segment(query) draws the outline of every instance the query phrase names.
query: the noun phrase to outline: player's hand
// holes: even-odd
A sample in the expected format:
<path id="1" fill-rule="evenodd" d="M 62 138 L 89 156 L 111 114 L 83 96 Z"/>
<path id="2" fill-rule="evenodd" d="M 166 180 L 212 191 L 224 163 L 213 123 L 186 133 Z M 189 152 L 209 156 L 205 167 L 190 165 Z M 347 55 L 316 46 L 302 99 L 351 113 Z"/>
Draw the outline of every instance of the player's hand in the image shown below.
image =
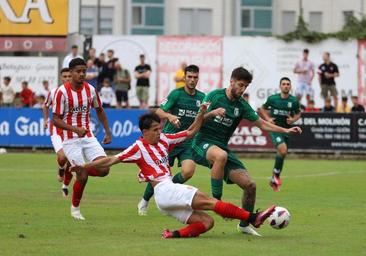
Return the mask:
<path id="1" fill-rule="evenodd" d="M 110 144 L 112 140 L 112 136 L 110 132 L 108 133 L 106 133 L 102 141 L 102 144 Z"/>
<path id="2" fill-rule="evenodd" d="M 80 129 L 80 127 L 76 127 L 76 133 L 77 133 L 79 138 L 81 138 L 85 136 L 87 132 L 87 131 L 86 129 L 81 127 Z"/>
<path id="3" fill-rule="evenodd" d="M 48 120 L 44 120 L 43 127 L 45 130 L 48 128 Z"/>
<path id="4" fill-rule="evenodd" d="M 200 106 L 199 113 L 205 114 L 211 103 L 212 102 L 204 102 L 206 103 L 202 103 Z"/>
<path id="5" fill-rule="evenodd" d="M 218 108 L 213 110 L 209 113 L 212 113 L 213 116 L 218 116 L 222 117 L 226 115 L 225 114 L 226 110 L 223 108 Z"/>
<path id="6" fill-rule="evenodd" d="M 169 121 L 174 127 L 179 128 L 181 127 L 181 125 L 180 121 L 178 117 L 174 115 L 171 115 L 168 119 Z"/>
<path id="7" fill-rule="evenodd" d="M 293 127 L 292 127 L 286 130 L 289 131 L 286 133 L 293 134 L 300 134 L 302 133 L 302 129 L 300 127 L 297 126 Z"/>

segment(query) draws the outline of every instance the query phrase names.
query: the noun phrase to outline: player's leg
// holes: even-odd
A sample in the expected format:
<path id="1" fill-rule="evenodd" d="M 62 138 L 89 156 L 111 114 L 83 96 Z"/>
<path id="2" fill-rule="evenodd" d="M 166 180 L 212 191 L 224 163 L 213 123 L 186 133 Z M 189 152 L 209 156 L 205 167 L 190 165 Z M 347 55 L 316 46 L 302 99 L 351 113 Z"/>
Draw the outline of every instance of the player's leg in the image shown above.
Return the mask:
<path id="1" fill-rule="evenodd" d="M 62 192 L 64 197 L 67 197 L 69 193 L 69 191 L 68 187 L 73 177 L 73 174 L 71 173 L 69 169 L 71 165 L 69 162 L 67 162 L 65 167 L 65 171 L 64 178 L 62 186 Z"/>
<path id="2" fill-rule="evenodd" d="M 89 138 L 82 138 L 81 140 L 83 151 L 85 157 L 87 162 L 90 162 L 98 160 L 107 156 L 104 150 L 95 137 L 91 137 Z M 87 168 L 88 176 L 99 177 L 103 177 L 108 175 L 109 173 L 110 168 L 98 168 L 100 169 L 93 168 L 89 168 L 88 170 Z"/>
<path id="3" fill-rule="evenodd" d="M 231 170 L 229 173 L 229 180 L 233 183 L 238 185 L 243 191 L 241 200 L 242 208 L 249 212 L 253 212 L 255 204 L 256 198 L 256 183 L 252 180 L 247 171 L 244 168 L 242 169 Z M 238 230 L 243 233 L 257 236 L 261 236 L 254 229 L 249 226 L 249 221 L 245 220 L 241 220 L 237 227 Z"/>
<path id="4" fill-rule="evenodd" d="M 275 162 L 270 182 L 270 186 L 272 187 L 275 192 L 279 191 L 282 184 L 282 182 L 280 178 L 281 173 L 283 169 L 284 161 L 287 154 L 287 150 L 286 138 L 283 138 L 281 144 L 280 142 L 277 146 L 277 153 L 275 158 Z"/>
<path id="5" fill-rule="evenodd" d="M 76 179 L 73 186 L 72 200 L 71 209 L 71 216 L 78 220 L 83 220 L 85 219 L 82 215 L 80 211 L 80 203 L 83 193 L 85 187 L 88 179 L 88 175 L 85 171 L 81 173 L 76 173 Z M 79 139 L 75 139 L 73 140 L 68 140 L 63 143 L 63 149 L 66 156 L 70 163 L 82 166 L 85 162 L 83 156 L 82 146 Z"/>
<path id="6" fill-rule="evenodd" d="M 224 168 L 226 164 L 228 155 L 226 151 L 217 146 L 213 145 L 207 149 L 206 156 L 207 161 L 211 164 L 211 188 L 212 196 L 217 199 L 221 201 L 223 186 Z"/>
<path id="7" fill-rule="evenodd" d="M 61 182 L 62 182 L 64 178 L 64 174 L 65 170 L 64 167 L 67 161 L 67 159 L 63 151 L 62 150 L 62 140 L 60 136 L 56 134 L 55 134 L 51 136 L 51 140 L 54 150 L 56 154 L 58 166 L 58 181 Z"/>

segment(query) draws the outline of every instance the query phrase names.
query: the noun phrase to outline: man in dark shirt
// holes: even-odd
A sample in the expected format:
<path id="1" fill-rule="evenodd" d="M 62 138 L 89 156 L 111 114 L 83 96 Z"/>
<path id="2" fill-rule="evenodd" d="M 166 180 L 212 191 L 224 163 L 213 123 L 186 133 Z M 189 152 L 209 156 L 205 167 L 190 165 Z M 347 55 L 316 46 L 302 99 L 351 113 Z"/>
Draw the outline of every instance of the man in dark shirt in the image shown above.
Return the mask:
<path id="1" fill-rule="evenodd" d="M 335 109 L 337 109 L 338 101 L 337 97 L 338 95 L 334 78 L 339 76 L 339 73 L 338 66 L 334 63 L 330 61 L 330 54 L 329 52 L 325 52 L 324 54 L 323 52 L 323 59 L 324 63 L 319 66 L 318 70 L 319 80 L 321 88 L 321 96 L 322 96 L 324 100 L 330 96 L 332 96 L 334 101 L 334 105 Z"/>
<path id="2" fill-rule="evenodd" d="M 358 96 L 352 96 L 351 100 L 352 98 L 353 107 L 351 108 L 351 112 L 365 112 L 365 108 L 361 105 L 359 104 L 358 100 Z"/>
<path id="3" fill-rule="evenodd" d="M 136 88 L 136 95 L 140 103 L 140 108 L 144 109 L 148 107 L 149 88 L 150 84 L 149 82 L 149 78 L 151 74 L 151 69 L 150 65 L 146 64 L 145 61 L 145 57 L 142 53 L 140 56 L 140 65 L 136 66 L 135 71 L 135 78 L 137 79 Z"/>

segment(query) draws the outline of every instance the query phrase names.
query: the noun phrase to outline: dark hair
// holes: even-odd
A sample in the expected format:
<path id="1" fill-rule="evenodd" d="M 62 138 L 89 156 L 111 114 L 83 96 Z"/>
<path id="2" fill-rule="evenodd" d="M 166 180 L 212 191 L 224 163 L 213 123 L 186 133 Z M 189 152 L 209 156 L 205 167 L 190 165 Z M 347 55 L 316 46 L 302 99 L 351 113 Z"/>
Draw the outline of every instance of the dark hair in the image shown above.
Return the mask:
<path id="1" fill-rule="evenodd" d="M 184 74 L 188 73 L 186 72 L 199 73 L 199 67 L 195 65 L 191 65 L 187 66 L 184 70 Z"/>
<path id="2" fill-rule="evenodd" d="M 81 65 L 86 66 L 86 62 L 81 58 L 74 58 L 76 59 L 72 59 L 69 64 L 69 68 L 70 70 L 76 67 L 77 66 Z"/>
<path id="3" fill-rule="evenodd" d="M 154 112 L 150 112 L 150 113 L 145 114 L 141 116 L 140 115 L 139 122 L 139 128 L 142 132 L 144 129 L 148 129 L 151 128 L 152 123 L 155 122 L 160 123 L 161 121 L 160 117 L 156 114 Z"/>
<path id="4" fill-rule="evenodd" d="M 71 49 L 77 49 L 79 47 L 77 45 L 73 45 L 72 44 Z"/>
<path id="5" fill-rule="evenodd" d="M 11 77 L 9 76 L 5 76 L 3 79 L 8 81 L 9 83 L 11 81 Z"/>
<path id="6" fill-rule="evenodd" d="M 328 52 L 324 52 L 329 58 L 330 54 L 329 52 Z"/>
<path id="7" fill-rule="evenodd" d="M 115 53 L 114 52 L 114 50 L 112 49 L 108 49 L 107 52 Z"/>
<path id="8" fill-rule="evenodd" d="M 28 86 L 28 82 L 26 81 L 22 81 L 21 84 L 23 84 L 27 86 Z"/>
<path id="9" fill-rule="evenodd" d="M 279 83 L 281 84 L 283 80 L 284 81 L 289 81 L 291 85 L 291 80 L 287 77 L 283 77 L 281 78 Z"/>
<path id="10" fill-rule="evenodd" d="M 253 78 L 252 74 L 249 71 L 242 67 L 238 67 L 233 70 L 231 75 L 231 79 L 240 80 L 242 80 L 251 83 Z"/>
<path id="11" fill-rule="evenodd" d="M 309 100 L 308 103 L 311 104 L 315 104 L 315 101 L 313 100 Z"/>
<path id="12" fill-rule="evenodd" d="M 303 52 L 308 54 L 309 53 L 309 49 L 305 48 L 303 51 Z"/>
<path id="13" fill-rule="evenodd" d="M 140 54 L 139 57 L 141 58 L 145 58 L 145 55 L 144 54 Z"/>
<path id="14" fill-rule="evenodd" d="M 49 83 L 49 81 L 48 80 L 44 80 L 43 79 L 42 84 Z"/>
<path id="15" fill-rule="evenodd" d="M 66 67 L 64 68 L 62 68 L 60 72 L 60 74 L 64 73 L 65 72 L 70 72 L 70 69 Z"/>
<path id="16" fill-rule="evenodd" d="M 355 95 L 355 96 L 350 97 L 353 99 L 358 99 L 358 96 Z"/>
<path id="17" fill-rule="evenodd" d="M 249 97 L 249 94 L 248 93 L 244 93 L 243 96 L 244 97 Z"/>
<path id="18" fill-rule="evenodd" d="M 341 98 L 342 102 L 347 102 L 348 101 L 348 97 L 346 96 L 344 96 Z"/>

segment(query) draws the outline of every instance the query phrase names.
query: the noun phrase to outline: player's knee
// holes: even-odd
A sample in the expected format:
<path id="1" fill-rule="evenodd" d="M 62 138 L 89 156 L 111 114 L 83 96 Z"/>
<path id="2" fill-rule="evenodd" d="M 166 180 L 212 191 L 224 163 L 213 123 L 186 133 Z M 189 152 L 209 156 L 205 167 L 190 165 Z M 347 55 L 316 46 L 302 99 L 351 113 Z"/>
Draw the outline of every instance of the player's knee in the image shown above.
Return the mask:
<path id="1" fill-rule="evenodd" d="M 287 148 L 285 147 L 281 148 L 278 150 L 279 155 L 282 155 L 280 156 L 285 157 L 287 154 Z"/>
<path id="2" fill-rule="evenodd" d="M 193 167 L 192 169 L 188 169 L 182 170 L 182 173 L 185 180 L 186 181 L 191 178 L 194 174 L 195 170 Z"/>
<path id="3" fill-rule="evenodd" d="M 207 215 L 208 216 L 204 219 L 203 224 L 205 225 L 206 231 L 207 231 L 213 228 L 214 224 L 214 220 L 211 216 Z"/>
<path id="4" fill-rule="evenodd" d="M 224 151 L 222 151 L 215 154 L 215 161 L 222 162 L 226 162 L 227 160 L 227 153 Z"/>
<path id="5" fill-rule="evenodd" d="M 104 177 L 108 175 L 109 173 L 110 168 L 105 168 L 98 170 L 100 171 L 100 175 L 98 176 L 103 177 Z"/>

